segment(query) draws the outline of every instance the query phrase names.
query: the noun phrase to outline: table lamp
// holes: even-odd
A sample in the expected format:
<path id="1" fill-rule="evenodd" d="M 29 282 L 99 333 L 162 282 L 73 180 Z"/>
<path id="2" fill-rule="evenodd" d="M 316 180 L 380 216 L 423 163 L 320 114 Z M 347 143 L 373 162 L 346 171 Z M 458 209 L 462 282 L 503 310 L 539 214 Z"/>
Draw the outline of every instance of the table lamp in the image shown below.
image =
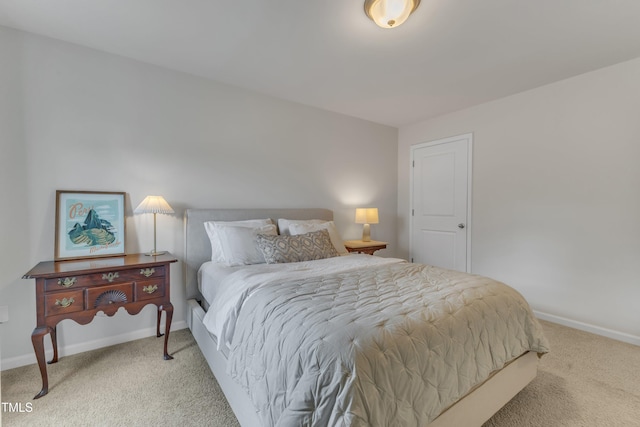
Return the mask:
<path id="1" fill-rule="evenodd" d="M 133 212 L 137 214 L 142 213 L 153 213 L 154 217 L 154 243 L 153 250 L 145 255 L 154 256 L 163 254 L 167 251 L 162 251 L 158 252 L 156 249 L 156 217 L 157 213 L 166 214 L 171 214 L 175 212 L 162 196 L 147 196 L 136 208 Z"/>
<path id="2" fill-rule="evenodd" d="M 370 224 L 375 224 L 379 223 L 378 208 L 356 208 L 355 221 L 358 224 L 363 224 L 363 228 L 362 241 L 367 242 L 371 240 L 370 235 Z"/>

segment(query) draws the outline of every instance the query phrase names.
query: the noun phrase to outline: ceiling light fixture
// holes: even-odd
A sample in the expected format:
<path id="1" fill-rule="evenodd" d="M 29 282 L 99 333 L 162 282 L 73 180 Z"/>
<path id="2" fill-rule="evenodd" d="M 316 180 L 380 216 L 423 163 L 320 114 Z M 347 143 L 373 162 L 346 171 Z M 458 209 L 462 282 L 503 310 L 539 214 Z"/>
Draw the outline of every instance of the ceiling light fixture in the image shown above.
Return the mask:
<path id="1" fill-rule="evenodd" d="M 416 10 L 420 3 L 420 0 L 365 0 L 364 7 L 366 15 L 371 19 L 379 26 L 383 28 L 394 28 L 400 25 L 406 21 L 411 13 Z"/>

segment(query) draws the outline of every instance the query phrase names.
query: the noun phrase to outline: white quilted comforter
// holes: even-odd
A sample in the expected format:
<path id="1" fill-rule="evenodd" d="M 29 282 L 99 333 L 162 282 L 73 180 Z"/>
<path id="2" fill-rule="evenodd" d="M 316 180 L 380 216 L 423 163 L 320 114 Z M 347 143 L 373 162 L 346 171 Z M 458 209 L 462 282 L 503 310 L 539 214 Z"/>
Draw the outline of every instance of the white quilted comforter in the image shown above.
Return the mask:
<path id="1" fill-rule="evenodd" d="M 230 344 L 228 373 L 246 389 L 266 426 L 424 426 L 507 363 L 527 351 L 548 352 L 547 342 L 527 303 L 516 290 L 488 278 L 421 265 L 363 255 L 292 264 L 287 267 L 265 266 L 241 270 L 229 276 L 224 292 L 214 303 L 205 317 L 205 323 L 210 331 Z"/>

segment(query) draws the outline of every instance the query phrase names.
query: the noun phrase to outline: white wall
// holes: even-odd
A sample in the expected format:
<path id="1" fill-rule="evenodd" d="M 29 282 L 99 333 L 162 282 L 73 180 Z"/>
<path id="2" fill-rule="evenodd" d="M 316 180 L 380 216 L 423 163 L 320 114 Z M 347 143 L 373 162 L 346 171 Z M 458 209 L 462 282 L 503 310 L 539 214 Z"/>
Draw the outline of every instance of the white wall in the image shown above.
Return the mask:
<path id="1" fill-rule="evenodd" d="M 407 257 L 409 249 L 409 158 L 411 145 L 469 132 L 473 132 L 472 272 L 501 280 L 518 289 L 538 312 L 550 319 L 640 344 L 640 148 L 640 58 L 493 102 L 402 128 L 399 133 L 398 176 L 399 255 Z"/>
<path id="2" fill-rule="evenodd" d="M 14 344 L 4 338 L 12 325 L 35 324 L 35 312 L 19 308 L 10 303 L 17 299 L 26 298 L 32 301 L 35 297 L 35 289 L 19 278 L 29 269 L 31 231 L 28 219 L 28 189 L 25 171 L 27 165 L 25 145 L 21 143 L 24 139 L 23 124 L 21 51 L 19 34 L 12 32 L 1 32 L 0 37 L 0 57 L 3 64 L 0 68 L 0 196 L 3 200 L 0 204 L 0 286 L 0 305 L 10 305 L 10 323 L 0 324 L 0 344 L 3 354 L 9 351 Z M 29 331 L 24 340 L 29 343 Z M 16 296 L 10 298 L 9 293 Z"/>
<path id="3" fill-rule="evenodd" d="M 0 27 L 0 138 L 2 142 L 1 175 L 2 267 L 0 273 L 0 305 L 9 304 L 10 322 L 0 326 L 3 369 L 35 361 L 29 337 L 35 324 L 34 280 L 21 280 L 21 276 L 39 261 L 53 259 L 55 189 L 76 190 L 127 191 L 127 253 L 146 251 L 152 247 L 152 216 L 132 216 L 132 210 L 147 194 L 162 194 L 177 212 L 172 216 L 158 216 L 158 247 L 182 257 L 182 215 L 186 207 L 223 208 L 254 207 L 322 207 L 334 210 L 337 225 L 345 238 L 359 238 L 362 228 L 352 222 L 356 206 L 378 206 L 382 223 L 372 227 L 373 238 L 390 242 L 390 248 L 380 254 L 394 255 L 397 205 L 397 129 L 280 100 L 199 78 L 97 51 Z M 155 308 L 149 305 L 137 317 L 120 312 L 113 318 L 99 317 L 86 327 L 64 320 L 58 328 L 62 355 L 154 333 Z M 184 294 L 181 264 L 172 265 L 172 301 L 175 307 L 174 327 L 184 326 Z"/>

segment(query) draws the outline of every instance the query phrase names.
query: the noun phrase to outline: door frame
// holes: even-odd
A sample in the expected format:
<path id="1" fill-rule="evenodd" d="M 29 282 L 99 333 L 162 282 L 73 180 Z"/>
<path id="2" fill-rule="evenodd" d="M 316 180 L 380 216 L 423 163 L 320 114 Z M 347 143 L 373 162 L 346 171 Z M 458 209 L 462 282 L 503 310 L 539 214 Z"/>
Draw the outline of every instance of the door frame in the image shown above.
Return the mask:
<path id="1" fill-rule="evenodd" d="M 473 133 L 468 133 L 459 135 L 421 143 L 410 146 L 410 161 L 409 165 L 410 173 L 410 203 L 409 216 L 410 220 L 409 229 L 410 236 L 409 237 L 409 252 L 410 260 L 413 261 L 414 249 L 414 224 L 413 218 L 414 206 L 414 173 L 415 151 L 420 149 L 438 145 L 451 143 L 465 138 L 467 142 L 467 218 L 466 222 L 467 246 L 466 250 L 467 254 L 466 261 L 466 272 L 471 274 L 471 241 L 472 207 L 472 187 L 473 177 L 472 173 L 473 145 Z"/>

